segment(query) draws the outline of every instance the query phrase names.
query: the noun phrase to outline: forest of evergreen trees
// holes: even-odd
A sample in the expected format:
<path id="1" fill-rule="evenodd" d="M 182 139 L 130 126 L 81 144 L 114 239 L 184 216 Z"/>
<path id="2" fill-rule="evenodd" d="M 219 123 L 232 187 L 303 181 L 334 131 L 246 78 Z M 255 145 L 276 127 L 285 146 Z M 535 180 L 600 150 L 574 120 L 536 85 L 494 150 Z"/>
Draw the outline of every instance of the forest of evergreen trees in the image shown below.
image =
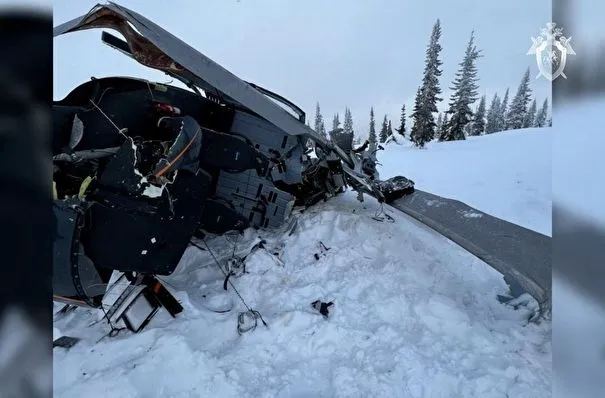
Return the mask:
<path id="1" fill-rule="evenodd" d="M 532 127 L 544 127 L 552 125 L 548 98 L 544 99 L 538 109 L 538 99 L 532 97 L 529 67 L 524 73 L 513 97 L 509 98 L 511 93 L 508 87 L 502 95 L 495 93 L 488 105 L 485 96 L 478 97 L 479 83 L 476 61 L 482 54 L 475 44 L 475 35 L 472 31 L 462 59 L 449 89 L 453 90 L 446 112 L 439 112 L 437 106 L 443 99 L 439 79 L 443 71 L 440 55 L 443 46 L 439 43 L 441 36 L 441 24 L 438 18 L 433 27 L 425 55 L 424 70 L 421 83 L 417 90 L 412 111 L 410 115 L 411 123 L 408 129 L 406 107 L 402 106 L 398 127 L 393 128 L 388 115 L 384 115 L 380 129 L 377 135 L 374 108 L 370 107 L 370 121 L 366 136 L 373 144 L 408 139 L 421 149 L 426 143 L 434 140 L 443 141 L 463 140 L 470 136 L 475 136 L 508 130 Z M 355 145 L 361 142 L 360 134 L 354 130 L 350 108 L 346 108 L 344 114 L 343 130 L 354 137 Z M 316 105 L 314 130 L 325 136 L 330 133 L 326 130 L 318 101 Z M 340 115 L 334 114 L 331 131 L 340 127 Z"/>

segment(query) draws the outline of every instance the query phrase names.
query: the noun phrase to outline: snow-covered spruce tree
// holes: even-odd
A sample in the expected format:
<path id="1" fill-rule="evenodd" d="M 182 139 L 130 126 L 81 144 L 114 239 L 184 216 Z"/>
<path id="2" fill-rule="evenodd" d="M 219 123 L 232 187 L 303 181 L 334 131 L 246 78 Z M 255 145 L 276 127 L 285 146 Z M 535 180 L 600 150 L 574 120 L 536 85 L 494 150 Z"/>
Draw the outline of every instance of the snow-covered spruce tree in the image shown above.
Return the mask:
<path id="1" fill-rule="evenodd" d="M 426 52 L 425 65 L 421 87 L 417 91 L 414 108 L 411 115 L 413 124 L 410 135 L 411 141 L 418 147 L 424 147 L 425 143 L 433 140 L 436 135 L 435 128 L 436 124 L 433 114 L 437 112 L 437 103 L 443 100 L 438 96 L 442 93 L 439 83 L 439 78 L 443 72 L 440 68 L 442 61 L 438 58 L 442 48 L 439 42 L 441 35 L 441 30 L 440 21 L 438 18 L 433 27 L 429 43 Z"/>
<path id="2" fill-rule="evenodd" d="M 386 141 L 388 132 L 387 133 L 388 125 L 387 115 L 385 115 L 382 122 L 381 129 L 379 135 L 379 141 L 380 143 L 384 143 Z"/>
<path id="3" fill-rule="evenodd" d="M 314 129 L 317 133 L 318 132 L 320 131 L 320 127 L 323 120 L 321 113 L 319 102 L 316 103 L 315 116 Z"/>
<path id="4" fill-rule="evenodd" d="M 545 127 L 547 126 L 548 104 L 548 98 L 546 98 L 543 103 L 540 109 L 537 113 L 533 124 L 534 127 Z"/>
<path id="5" fill-rule="evenodd" d="M 536 113 L 537 108 L 536 99 L 534 98 L 525 115 L 523 122 L 523 128 L 527 128 L 532 127 L 535 119 Z"/>
<path id="6" fill-rule="evenodd" d="M 421 112 L 422 92 L 422 88 L 418 87 L 411 116 L 412 120 L 412 124 L 410 132 L 410 140 L 418 147 L 422 148 L 426 142 L 428 142 L 426 134 L 421 126 L 422 119 L 419 117 Z"/>
<path id="7" fill-rule="evenodd" d="M 485 132 L 486 122 L 486 98 L 484 94 L 480 100 L 479 104 L 473 118 L 472 125 L 469 132 L 470 135 L 475 136 L 481 135 Z"/>
<path id="8" fill-rule="evenodd" d="M 370 144 L 375 144 L 377 141 L 376 133 L 375 128 L 375 123 L 374 112 L 373 107 L 371 107 L 370 116 L 370 126 L 369 135 L 368 139 Z"/>
<path id="9" fill-rule="evenodd" d="M 334 116 L 332 126 L 332 130 L 339 128 L 340 124 L 339 115 L 337 112 Z"/>
<path id="10" fill-rule="evenodd" d="M 325 126 L 324 123 L 322 114 L 321 114 L 319 102 L 317 102 L 316 107 L 316 111 L 314 129 L 317 133 L 323 136 L 326 136 Z"/>
<path id="11" fill-rule="evenodd" d="M 343 127 L 343 132 L 350 135 L 352 137 L 354 137 L 354 133 L 352 116 L 349 108 L 348 107 L 345 109 L 345 113 Z"/>
<path id="12" fill-rule="evenodd" d="M 504 96 L 500 104 L 500 108 L 498 113 L 497 124 L 497 131 L 504 131 L 508 129 L 508 127 L 506 123 L 508 111 L 509 92 L 509 88 L 507 88 Z"/>
<path id="13" fill-rule="evenodd" d="M 495 93 L 493 98 L 491 102 L 490 107 L 487 113 L 485 130 L 486 134 L 490 134 L 496 132 L 498 127 L 498 119 L 500 108 L 500 99 L 497 93 Z"/>
<path id="14" fill-rule="evenodd" d="M 438 139 L 439 139 L 446 134 L 447 128 L 447 126 L 449 122 L 447 113 L 444 113 L 443 120 L 442 118 L 442 123 L 440 129 L 437 133 Z"/>
<path id="15" fill-rule="evenodd" d="M 406 113 L 405 104 L 403 104 L 401 109 L 400 122 L 399 128 L 396 128 L 395 131 L 399 134 L 405 139 L 406 132 Z"/>
<path id="16" fill-rule="evenodd" d="M 507 117 L 506 126 L 507 124 L 507 129 L 519 129 L 523 127 L 523 124 L 531 97 L 532 90 L 529 84 L 530 78 L 530 71 L 528 67 L 520 83 L 516 94 L 511 102 L 510 108 Z"/>
<path id="17" fill-rule="evenodd" d="M 436 123 L 436 136 L 439 137 L 440 137 L 440 133 L 443 126 L 443 112 L 439 112 L 438 117 Z"/>
<path id="18" fill-rule="evenodd" d="M 477 49 L 474 43 L 474 31 L 472 31 L 463 59 L 459 64 L 460 67 L 455 76 L 451 89 L 453 93 L 450 99 L 449 108 L 447 112 L 451 117 L 445 129 L 445 134 L 439 137 L 440 141 L 465 140 L 464 128 L 472 119 L 473 113 L 470 107 L 477 99 L 478 95 L 478 84 L 477 69 L 475 63 L 476 59 L 480 57 L 480 50 Z"/>
<path id="19" fill-rule="evenodd" d="M 387 130 L 387 140 L 391 140 L 397 142 L 397 140 L 394 134 L 390 118 L 388 121 Z"/>
<path id="20" fill-rule="evenodd" d="M 472 118 L 463 128 L 462 131 L 463 138 L 461 138 L 462 140 L 466 139 L 466 137 L 470 136 L 471 132 L 471 129 L 473 122 Z"/>

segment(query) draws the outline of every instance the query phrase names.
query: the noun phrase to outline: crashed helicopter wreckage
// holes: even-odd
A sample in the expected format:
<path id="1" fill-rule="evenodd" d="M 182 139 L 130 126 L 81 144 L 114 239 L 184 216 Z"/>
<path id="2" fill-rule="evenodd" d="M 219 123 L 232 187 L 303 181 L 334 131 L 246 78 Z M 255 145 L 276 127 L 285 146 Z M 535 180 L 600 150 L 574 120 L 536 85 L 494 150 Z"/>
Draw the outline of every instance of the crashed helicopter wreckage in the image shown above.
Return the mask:
<path id="1" fill-rule="evenodd" d="M 96 5 L 89 13 L 54 28 L 53 36 L 88 29 L 112 29 L 118 31 L 125 40 L 103 31 L 102 41 L 144 65 L 161 71 L 185 84 L 191 90 L 129 77 L 93 78 L 75 88 L 63 99 L 53 103 L 53 191 L 57 230 L 54 242 L 53 299 L 69 306 L 82 306 L 102 309 L 110 326 L 121 320 L 132 331 L 140 331 L 162 305 L 174 317 L 184 309 L 157 277 L 172 274 L 193 238 L 255 228 L 281 228 L 289 219 L 294 207 L 311 205 L 343 192 L 348 187 L 357 191 L 360 201 L 365 193 L 387 203 L 414 191 L 414 182 L 402 176 L 380 182 L 376 166 L 376 147 L 372 144 L 353 149 L 351 137 L 338 130 L 331 132 L 329 140 L 305 125 L 305 113 L 290 101 L 257 85 L 245 82 L 141 15 L 115 3 Z M 121 292 L 106 312 L 104 299 L 121 282 Z M 313 141 L 315 156 L 311 156 L 307 141 Z M 248 316 L 255 318 L 256 312 L 248 308 Z"/>

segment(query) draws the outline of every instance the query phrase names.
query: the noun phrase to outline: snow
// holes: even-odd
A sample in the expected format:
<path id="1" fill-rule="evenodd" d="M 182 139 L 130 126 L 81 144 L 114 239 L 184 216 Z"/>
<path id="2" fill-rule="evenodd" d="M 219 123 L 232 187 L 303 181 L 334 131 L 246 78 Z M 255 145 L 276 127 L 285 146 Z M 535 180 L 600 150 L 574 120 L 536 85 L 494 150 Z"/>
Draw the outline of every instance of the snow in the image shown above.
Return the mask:
<path id="1" fill-rule="evenodd" d="M 163 193 L 164 185 L 160 187 L 153 185 L 149 184 L 145 189 L 142 194 L 142 195 L 153 198 L 160 197 L 161 197 L 162 193 Z M 144 176 L 141 181 L 146 184 L 147 180 Z"/>
<path id="2" fill-rule="evenodd" d="M 489 214 L 547 235 L 552 236 L 551 200 L 552 196 L 551 169 L 552 134 L 545 127 L 515 130 L 475 137 L 469 137 L 464 141 L 442 142 L 432 142 L 427 144 L 426 149 L 416 149 L 408 141 L 401 145 L 393 144 L 387 145 L 386 150 L 378 153 L 378 161 L 384 165 L 378 169 L 383 180 L 402 173 L 413 180 L 418 189 L 449 198 L 454 198 Z"/>
<path id="3" fill-rule="evenodd" d="M 450 241 L 386 206 L 395 223 L 373 221 L 379 205 L 372 197 L 359 204 L 354 192 L 349 191 L 298 215 L 298 223 L 292 234 L 250 230 L 236 241 L 238 249 L 249 247 L 260 233 L 271 253 L 278 252 L 278 259 L 262 249 L 248 255 L 245 274 L 230 279 L 249 306 L 260 312 L 268 327 L 259 322 L 257 328 L 240 336 L 237 332 L 237 315 L 246 309 L 232 289 L 222 290 L 224 277 L 207 252 L 189 246 L 173 276 L 162 278 L 185 308 L 175 320 L 162 310 L 141 333 L 101 338 L 111 330 L 95 310 L 78 309 L 55 321 L 53 333 L 81 337 L 82 341 L 68 351 L 54 350 L 54 393 L 62 397 L 181 397 L 202 396 L 225 397 L 360 397 L 551 397 L 551 324 L 526 322 L 530 312 L 522 307 L 517 310 L 497 302 L 496 295 L 508 293 L 501 275 Z M 550 158 L 550 136 L 547 130 L 497 133 L 458 143 L 430 144 L 425 151 L 390 144 L 379 156 L 383 180 L 398 173 L 415 180 L 417 188 L 462 200 L 482 210 L 545 232 L 550 232 Z M 226 236 L 208 240 L 209 246 L 222 262 L 232 251 L 234 238 Z M 329 319 L 325 319 L 310 306 L 317 299 L 334 302 Z M 234 305 L 231 312 L 219 313 L 208 310 Z"/>

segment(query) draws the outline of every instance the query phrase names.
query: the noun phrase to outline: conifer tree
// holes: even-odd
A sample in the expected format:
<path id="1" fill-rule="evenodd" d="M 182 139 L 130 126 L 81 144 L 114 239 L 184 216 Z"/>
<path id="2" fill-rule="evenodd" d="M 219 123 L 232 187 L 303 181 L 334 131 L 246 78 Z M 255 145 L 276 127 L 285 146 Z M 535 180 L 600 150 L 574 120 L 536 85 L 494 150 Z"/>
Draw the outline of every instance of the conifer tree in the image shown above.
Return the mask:
<path id="1" fill-rule="evenodd" d="M 462 61 L 459 63 L 460 67 L 457 73 L 452 86 L 453 93 L 450 99 L 449 108 L 447 112 L 450 116 L 450 120 L 446 126 L 446 133 L 440 137 L 440 141 L 446 141 L 461 140 L 465 139 L 464 129 L 472 119 L 473 112 L 470 107 L 477 99 L 478 80 L 475 62 L 480 55 L 481 51 L 477 49 L 474 43 L 474 30 L 470 38 Z"/>
<path id="2" fill-rule="evenodd" d="M 332 130 L 336 130 L 340 125 L 339 115 L 337 112 L 334 116 L 332 126 Z"/>
<path id="3" fill-rule="evenodd" d="M 446 129 L 449 122 L 447 113 L 444 113 L 440 130 L 439 129 L 437 138 L 441 141 L 444 141 L 440 138 L 446 135 Z"/>
<path id="4" fill-rule="evenodd" d="M 373 107 L 371 107 L 370 116 L 370 127 L 368 141 L 369 139 L 370 144 L 375 144 L 377 141 L 376 133 L 375 128 L 375 124 L 374 111 Z"/>
<path id="5" fill-rule="evenodd" d="M 436 130 L 438 133 L 437 137 L 440 137 L 441 134 L 440 133 L 443 126 L 443 112 L 439 112 L 438 117 L 436 123 Z"/>
<path id="6" fill-rule="evenodd" d="M 418 147 L 424 147 L 424 144 L 429 141 L 427 138 L 427 134 L 423 133 L 423 128 L 421 127 L 422 119 L 419 117 L 422 109 L 421 105 L 422 99 L 422 88 L 418 87 L 415 98 L 414 105 L 411 116 L 412 120 L 412 124 L 410 132 L 410 140 Z"/>
<path id="7" fill-rule="evenodd" d="M 498 113 L 497 124 L 497 131 L 503 131 L 507 130 L 507 123 L 506 125 L 508 110 L 509 92 L 509 88 L 507 88 L 504 96 L 500 104 L 500 108 Z"/>
<path id="8" fill-rule="evenodd" d="M 379 141 L 380 143 L 384 143 L 386 141 L 388 132 L 388 124 L 387 115 L 385 115 L 382 123 L 381 128 L 379 135 Z"/>
<path id="9" fill-rule="evenodd" d="M 441 67 L 442 61 L 438 58 L 442 48 L 439 42 L 441 35 L 441 28 L 440 21 L 438 18 L 433 27 L 429 43 L 427 47 L 424 72 L 422 83 L 417 92 L 413 111 L 411 115 L 413 121 L 413 125 L 410 134 L 410 139 L 418 147 L 424 147 L 425 143 L 431 141 L 435 136 L 435 120 L 433 114 L 437 112 L 437 103 L 443 99 L 438 96 L 442 93 L 438 80 L 442 73 Z"/>
<path id="10" fill-rule="evenodd" d="M 395 129 L 404 139 L 407 131 L 406 128 L 406 113 L 405 104 L 403 104 L 401 109 L 400 122 L 399 128 Z"/>
<path id="11" fill-rule="evenodd" d="M 387 132 L 387 140 L 390 139 L 394 140 L 392 141 L 397 141 L 395 136 L 393 130 L 390 118 L 388 121 Z"/>
<path id="12" fill-rule="evenodd" d="M 316 106 L 316 110 L 315 121 L 314 130 L 319 134 L 326 137 L 326 133 L 322 114 L 321 114 L 319 102 L 317 102 Z"/>
<path id="13" fill-rule="evenodd" d="M 486 98 L 484 94 L 480 101 L 474 116 L 471 128 L 469 134 L 475 136 L 480 135 L 485 132 L 486 122 Z"/>
<path id="14" fill-rule="evenodd" d="M 523 121 L 523 128 L 527 128 L 532 127 L 536 116 L 536 112 L 537 108 L 536 99 L 534 98 L 529 107 L 528 111 L 527 111 Z"/>
<path id="15" fill-rule="evenodd" d="M 349 108 L 348 107 L 345 109 L 345 113 L 343 127 L 343 132 L 350 135 L 352 137 L 354 137 L 354 133 L 352 116 Z"/>
<path id="16" fill-rule="evenodd" d="M 536 127 L 546 127 L 548 123 L 547 119 L 548 111 L 548 98 L 546 98 L 543 103 L 540 109 L 537 113 L 534 122 L 533 126 Z"/>
<path id="17" fill-rule="evenodd" d="M 529 85 L 530 77 L 530 70 L 527 68 L 520 83 L 515 96 L 511 102 L 510 108 L 507 115 L 506 122 L 507 129 L 518 129 L 522 128 L 531 98 L 531 93 L 532 91 Z"/>
<path id="18" fill-rule="evenodd" d="M 498 120 L 500 109 L 501 104 L 500 103 L 500 99 L 497 93 L 495 93 L 491 102 L 490 107 L 487 113 L 485 130 L 486 134 L 490 134 L 496 132 L 498 129 Z"/>

